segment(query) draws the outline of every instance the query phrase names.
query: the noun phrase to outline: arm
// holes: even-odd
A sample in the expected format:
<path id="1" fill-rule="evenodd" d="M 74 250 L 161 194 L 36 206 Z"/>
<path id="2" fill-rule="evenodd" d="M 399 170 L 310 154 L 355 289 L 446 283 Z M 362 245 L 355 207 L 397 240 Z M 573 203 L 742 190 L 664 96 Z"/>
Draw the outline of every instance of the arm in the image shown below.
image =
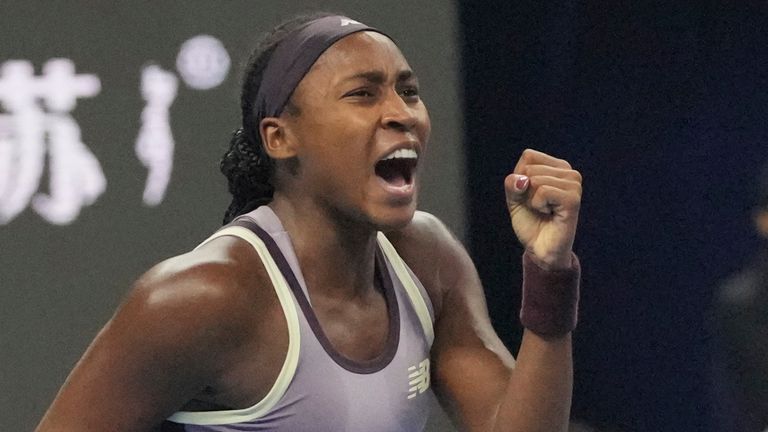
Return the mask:
<path id="1" fill-rule="evenodd" d="M 491 327 L 481 283 L 475 268 L 465 250 L 440 222 L 430 216 L 419 214 L 412 225 L 391 237 L 398 249 L 430 292 L 436 308 L 435 339 L 432 352 L 434 381 L 437 395 L 463 428 L 472 431 L 563 431 L 567 429 L 571 402 L 572 380 L 571 334 L 543 337 L 526 329 L 516 362 Z M 556 270 L 571 264 L 571 248 L 581 192 L 580 175 L 564 162 L 538 152 L 526 151 L 513 174 L 506 180 L 507 199 L 513 226 L 518 237 L 541 265 Z M 513 187 L 518 175 L 526 175 L 530 180 L 520 188 Z M 424 257 L 425 246 L 431 253 Z"/>
<path id="2" fill-rule="evenodd" d="M 203 249 L 162 263 L 141 278 L 113 317 L 100 332 L 75 367 L 36 430 L 40 432 L 57 431 L 153 431 L 161 422 L 209 384 L 215 381 L 227 359 L 239 344 L 241 335 L 238 302 L 232 299 L 232 291 L 237 289 L 232 282 L 231 271 L 234 265 L 226 260 L 214 259 Z"/>

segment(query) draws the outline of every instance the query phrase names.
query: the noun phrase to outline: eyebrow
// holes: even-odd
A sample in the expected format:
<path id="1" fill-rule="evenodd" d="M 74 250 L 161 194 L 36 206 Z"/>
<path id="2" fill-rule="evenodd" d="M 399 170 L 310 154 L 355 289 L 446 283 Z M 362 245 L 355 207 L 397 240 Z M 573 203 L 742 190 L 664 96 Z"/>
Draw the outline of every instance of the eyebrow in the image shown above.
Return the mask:
<path id="1" fill-rule="evenodd" d="M 381 71 L 375 70 L 373 71 L 369 71 L 361 72 L 345 78 L 341 81 L 342 83 L 359 79 L 363 79 L 373 84 L 382 84 L 386 81 L 385 74 Z M 415 75 L 412 70 L 406 69 L 399 72 L 397 76 L 397 82 L 405 81 L 412 78 L 416 79 Z"/>

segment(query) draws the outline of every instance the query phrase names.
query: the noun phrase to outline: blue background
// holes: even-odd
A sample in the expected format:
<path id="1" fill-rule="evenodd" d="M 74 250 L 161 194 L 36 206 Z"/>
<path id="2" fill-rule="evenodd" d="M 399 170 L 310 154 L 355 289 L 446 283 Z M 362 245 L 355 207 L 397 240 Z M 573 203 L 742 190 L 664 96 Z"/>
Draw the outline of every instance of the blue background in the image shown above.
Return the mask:
<path id="1" fill-rule="evenodd" d="M 507 220 L 501 184 L 524 147 L 532 147 L 569 160 L 584 176 L 584 197 L 576 249 L 583 263 L 581 318 L 575 337 L 575 381 L 573 416 L 605 428 L 627 431 L 687 431 L 728 430 L 728 419 L 712 373 L 711 305 L 720 280 L 743 265 L 759 245 L 750 225 L 750 211 L 756 189 L 756 176 L 768 155 L 766 117 L 768 109 L 768 16 L 765 2 L 531 1 L 501 2 L 466 2 L 460 8 L 463 42 L 466 153 L 468 168 L 469 244 L 483 280 L 495 326 L 510 345 L 518 344 L 521 332 L 516 315 L 520 292 L 512 281 L 520 278 L 519 248 L 510 230 L 499 229 Z"/>

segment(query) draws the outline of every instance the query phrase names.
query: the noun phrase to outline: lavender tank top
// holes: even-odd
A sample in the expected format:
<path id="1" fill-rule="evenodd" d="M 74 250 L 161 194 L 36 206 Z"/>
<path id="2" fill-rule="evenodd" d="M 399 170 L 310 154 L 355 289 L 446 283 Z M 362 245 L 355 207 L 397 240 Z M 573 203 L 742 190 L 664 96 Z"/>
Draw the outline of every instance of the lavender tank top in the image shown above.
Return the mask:
<path id="1" fill-rule="evenodd" d="M 276 382 L 266 396 L 256 405 L 243 409 L 201 412 L 177 412 L 164 423 L 163 429 L 189 432 L 270 431 L 350 431 L 373 432 L 422 431 L 428 418 L 431 393 L 429 353 L 434 338 L 433 329 L 434 312 L 426 291 L 383 234 L 378 234 L 379 247 L 376 259 L 376 276 L 383 289 L 388 308 L 390 327 L 385 349 L 379 357 L 367 362 L 354 361 L 344 357 L 334 349 L 322 331 L 312 310 L 311 301 L 288 234 L 275 214 L 268 206 L 262 206 L 238 219 L 209 238 L 206 242 L 223 235 L 237 236 L 251 243 L 264 263 L 288 322 L 289 344 L 285 360 Z"/>

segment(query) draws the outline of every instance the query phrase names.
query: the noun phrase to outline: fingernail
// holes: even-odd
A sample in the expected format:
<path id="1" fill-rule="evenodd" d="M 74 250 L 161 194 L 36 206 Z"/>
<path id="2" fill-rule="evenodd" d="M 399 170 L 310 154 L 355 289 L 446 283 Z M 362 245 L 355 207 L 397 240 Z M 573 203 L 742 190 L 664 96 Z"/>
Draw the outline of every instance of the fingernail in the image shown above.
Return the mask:
<path id="1" fill-rule="evenodd" d="M 529 182 L 529 178 L 526 176 L 519 176 L 517 180 L 515 182 L 515 188 L 519 191 L 524 191 L 527 187 Z"/>

